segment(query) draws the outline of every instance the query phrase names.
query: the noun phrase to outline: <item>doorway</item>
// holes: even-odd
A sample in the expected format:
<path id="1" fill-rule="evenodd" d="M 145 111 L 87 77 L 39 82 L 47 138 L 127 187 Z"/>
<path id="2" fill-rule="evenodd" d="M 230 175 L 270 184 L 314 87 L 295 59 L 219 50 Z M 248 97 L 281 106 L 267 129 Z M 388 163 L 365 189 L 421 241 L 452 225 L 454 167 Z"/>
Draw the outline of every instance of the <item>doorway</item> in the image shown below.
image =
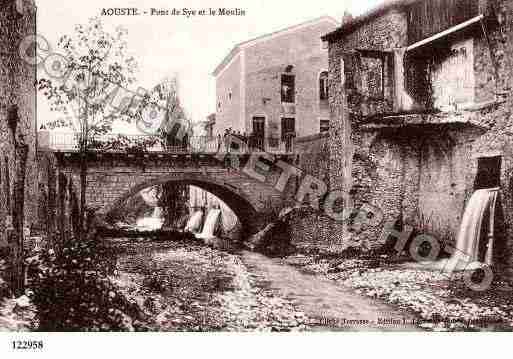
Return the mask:
<path id="1" fill-rule="evenodd" d="M 486 157 L 478 158 L 478 166 L 477 173 L 474 184 L 474 190 L 499 187 L 500 185 L 501 161 L 501 156 L 496 156 L 494 157 Z"/>
<path id="2" fill-rule="evenodd" d="M 505 240 L 503 236 L 504 230 L 503 226 L 504 222 L 504 216 L 500 197 L 498 197 L 492 211 L 490 206 L 483 212 L 482 221 L 481 232 L 479 237 L 477 259 L 484 264 L 488 261 L 493 263 L 500 259 L 497 258 L 498 254 L 503 253 Z M 478 158 L 478 163 L 477 174 L 474 183 L 474 190 L 500 187 L 501 162 L 502 158 L 498 155 L 493 157 L 486 157 Z M 490 249 L 491 257 L 487 259 L 487 253 Z M 494 218 L 490 221 L 492 213 Z M 492 244 L 489 243 L 492 238 L 493 240 Z M 493 224 L 493 228 L 489 227 Z"/>
<path id="3" fill-rule="evenodd" d="M 253 136 L 253 141 L 252 147 L 264 150 L 265 136 L 265 117 L 261 116 L 254 116 L 252 120 Z"/>
<path id="4" fill-rule="evenodd" d="M 282 140 L 285 144 L 285 147 L 287 152 L 291 152 L 292 148 L 293 141 L 296 134 L 295 131 L 295 118 L 291 117 L 285 117 L 281 119 L 281 132 Z"/>

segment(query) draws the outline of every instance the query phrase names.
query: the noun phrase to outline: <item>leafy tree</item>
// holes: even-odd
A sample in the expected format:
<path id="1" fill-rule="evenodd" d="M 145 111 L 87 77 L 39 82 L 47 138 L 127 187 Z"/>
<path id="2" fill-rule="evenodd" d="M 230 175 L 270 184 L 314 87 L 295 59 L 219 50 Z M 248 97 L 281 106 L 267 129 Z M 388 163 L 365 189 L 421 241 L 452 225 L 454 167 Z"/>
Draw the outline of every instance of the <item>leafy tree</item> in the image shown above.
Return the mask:
<path id="1" fill-rule="evenodd" d="M 159 133 L 163 140 L 165 147 L 169 150 L 177 149 L 182 150 L 188 149 L 189 141 L 192 129 L 181 104 L 178 94 L 178 82 L 176 78 L 166 78 L 153 88 L 151 99 L 165 109 L 163 125 L 159 128 Z M 170 182 L 162 185 L 158 194 L 159 198 L 159 206 L 162 207 L 164 215 L 164 227 L 176 228 L 180 225 L 179 221 L 186 213 L 186 204 L 189 198 L 188 191 L 188 185 L 179 184 Z"/>
<path id="2" fill-rule="evenodd" d="M 108 136 L 115 121 L 131 123 L 141 118 L 144 108 L 148 103 L 148 96 L 145 94 L 138 97 L 126 89 L 135 83 L 137 64 L 133 56 L 128 55 L 126 37 L 128 32 L 120 26 L 113 32 L 107 31 L 99 18 L 91 18 L 87 24 L 76 25 L 71 35 L 63 35 L 58 41 L 58 51 L 62 56 L 58 57 L 60 63 L 57 74 L 48 72 L 38 82 L 38 88 L 47 98 L 52 111 L 59 112 L 64 115 L 46 123 L 49 129 L 66 128 L 73 131 L 77 149 L 81 154 L 80 177 L 80 202 L 79 227 L 82 232 L 86 210 L 85 205 L 85 198 L 87 179 L 87 158 L 90 151 L 126 148 L 130 147 L 136 150 L 141 150 L 156 143 L 154 139 L 133 142 L 128 136 Z"/>

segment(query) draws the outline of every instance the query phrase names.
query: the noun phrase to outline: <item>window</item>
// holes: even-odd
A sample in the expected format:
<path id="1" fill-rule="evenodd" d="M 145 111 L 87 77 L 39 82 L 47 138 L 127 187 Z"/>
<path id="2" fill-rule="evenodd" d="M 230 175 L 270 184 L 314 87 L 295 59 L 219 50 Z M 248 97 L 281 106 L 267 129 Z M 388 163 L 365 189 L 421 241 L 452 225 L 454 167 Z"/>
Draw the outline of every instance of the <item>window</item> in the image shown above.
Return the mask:
<path id="1" fill-rule="evenodd" d="M 478 166 L 477 173 L 476 177 L 474 181 L 474 190 L 489 188 L 499 187 L 500 185 L 501 159 L 503 158 L 496 156 L 498 157 L 490 157 L 478 158 Z"/>
<path id="2" fill-rule="evenodd" d="M 232 93 L 233 92 L 229 91 L 228 96 L 229 100 L 233 99 L 232 98 Z"/>
<path id="3" fill-rule="evenodd" d="M 321 101 L 324 100 L 328 100 L 329 96 L 328 74 L 328 72 L 327 71 L 322 71 L 319 77 L 319 96 Z"/>
<path id="4" fill-rule="evenodd" d="M 291 74 L 282 74 L 281 79 L 281 101 L 284 103 L 294 103 L 295 101 L 295 76 Z"/>
<path id="5" fill-rule="evenodd" d="M 252 120 L 253 133 L 256 137 L 260 138 L 264 138 L 265 136 L 265 117 L 261 116 L 254 116 Z"/>
<path id="6" fill-rule="evenodd" d="M 282 118 L 281 121 L 281 129 L 282 141 L 285 142 L 285 149 L 287 152 L 291 152 L 293 148 L 293 144 L 295 136 L 296 136 L 295 129 L 295 118 L 287 117 L 289 118 Z"/>
<path id="7" fill-rule="evenodd" d="M 205 129 L 206 130 L 207 138 L 212 138 L 213 136 L 213 125 L 207 125 Z"/>
<path id="8" fill-rule="evenodd" d="M 329 48 L 329 44 L 328 41 L 323 41 L 321 38 L 320 42 L 320 46 L 321 50 L 327 50 Z"/>
<path id="9" fill-rule="evenodd" d="M 320 122 L 320 133 L 325 133 L 329 132 L 329 120 L 323 119 L 321 119 Z"/>
<path id="10" fill-rule="evenodd" d="M 284 140 L 289 137 L 294 136 L 295 136 L 295 118 L 282 118 L 281 121 L 281 128 L 282 140 Z"/>
<path id="11" fill-rule="evenodd" d="M 250 139 L 250 147 L 259 149 L 264 150 L 265 148 L 265 117 L 261 116 L 254 116 L 252 119 L 252 127 L 253 131 L 252 135 Z"/>

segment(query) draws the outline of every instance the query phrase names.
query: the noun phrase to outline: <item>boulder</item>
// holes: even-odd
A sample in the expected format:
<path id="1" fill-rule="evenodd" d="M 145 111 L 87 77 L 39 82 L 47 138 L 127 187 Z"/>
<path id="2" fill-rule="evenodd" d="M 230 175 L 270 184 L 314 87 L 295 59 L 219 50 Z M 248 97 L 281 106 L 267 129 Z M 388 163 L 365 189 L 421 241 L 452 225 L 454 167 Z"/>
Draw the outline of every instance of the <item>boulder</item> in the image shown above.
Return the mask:
<path id="1" fill-rule="evenodd" d="M 286 222 L 279 220 L 268 225 L 263 229 L 254 235 L 248 240 L 246 245 L 248 249 L 262 253 L 271 256 L 281 256 L 290 254 L 293 250 L 290 239 L 290 231 Z"/>

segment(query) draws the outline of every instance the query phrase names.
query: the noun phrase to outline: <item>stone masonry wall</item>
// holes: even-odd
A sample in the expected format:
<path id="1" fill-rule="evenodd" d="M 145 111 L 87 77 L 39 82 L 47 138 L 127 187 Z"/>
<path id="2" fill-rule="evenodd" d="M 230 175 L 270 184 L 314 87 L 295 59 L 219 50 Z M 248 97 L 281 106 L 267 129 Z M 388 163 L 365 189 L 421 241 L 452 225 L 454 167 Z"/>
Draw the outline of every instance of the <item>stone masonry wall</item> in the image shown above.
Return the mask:
<path id="1" fill-rule="evenodd" d="M 321 104 L 319 97 L 319 76 L 322 71 L 328 71 L 328 54 L 327 49 L 322 49 L 320 36 L 335 29 L 335 25 L 330 21 L 326 20 L 292 32 L 259 43 L 244 50 L 246 62 L 245 68 L 246 108 L 246 128 L 248 132 L 252 132 L 251 121 L 253 116 L 266 116 L 266 132 L 271 136 L 281 137 L 281 117 L 295 117 L 295 129 L 298 137 L 319 134 L 320 119 L 329 119 L 329 109 Z M 293 66 L 292 72 L 295 76 L 295 110 L 289 113 L 282 107 L 280 94 L 281 76 L 289 65 Z"/>
<path id="2" fill-rule="evenodd" d="M 349 61 L 347 52 L 354 48 L 388 49 L 405 46 L 407 42 L 406 20 L 399 10 L 391 10 L 341 38 L 330 43 L 330 96 L 331 116 L 330 143 L 330 184 L 332 189 L 341 188 L 350 192 L 357 207 L 366 202 L 382 210 L 385 222 L 411 223 L 418 231 L 426 231 L 443 241 L 454 241 L 466 203 L 473 192 L 479 157 L 502 156 L 501 179 L 501 210 L 504 214 L 504 226 L 497 235 L 499 243 L 496 255 L 505 258 L 503 262 L 513 264 L 513 243 L 504 239 L 511 237 L 513 226 L 511 177 L 512 173 L 511 108 L 511 89 L 513 76 L 512 47 L 513 1 L 493 1 L 499 25 L 490 20 L 487 25 L 490 44 L 477 29 L 469 34 L 474 37 L 475 108 L 436 115 L 437 120 L 431 124 L 427 118 L 424 123 L 408 124 L 408 117 L 396 118 L 397 125 L 391 125 L 378 116 L 367 118 L 361 113 L 361 106 L 355 106 L 351 90 L 341 91 L 341 60 Z M 343 243 L 370 250 L 381 245 L 378 241 L 382 226 L 359 233 L 343 232 Z M 461 116 L 473 117 L 473 124 L 457 123 Z M 345 108 L 350 116 L 341 116 Z M 373 123 L 374 127 L 365 126 L 364 123 Z M 346 98 L 349 106 L 344 108 Z"/>
<path id="3" fill-rule="evenodd" d="M 289 223 L 291 242 L 299 251 L 311 251 L 336 252 L 342 249 L 340 226 L 337 222 L 324 214 L 321 207 L 321 210 L 317 212 L 307 211 L 303 214 L 299 214 L 290 218 Z M 294 164 L 294 166 L 303 171 L 304 175 L 308 174 L 328 184 L 329 184 L 329 134 L 321 134 L 303 137 L 296 140 L 295 147 L 297 154 Z M 301 178 L 293 178 L 296 192 L 301 182 Z"/>
<path id="4" fill-rule="evenodd" d="M 354 99 L 354 94 L 341 87 L 343 79 L 351 81 L 352 72 L 345 72 L 351 69 L 351 58 L 348 54 L 356 48 L 361 49 L 388 50 L 405 46 L 407 42 L 407 20 L 405 14 L 393 9 L 334 42 L 330 42 L 329 53 L 330 105 L 331 114 L 330 119 L 330 190 L 341 190 L 348 193 L 356 188 L 360 188 L 360 194 L 355 193 L 356 207 L 367 201 L 376 206 L 365 190 L 379 190 L 372 186 L 377 183 L 372 178 L 390 178 L 386 181 L 403 178 L 402 169 L 395 166 L 388 168 L 386 173 L 380 176 L 375 165 L 369 159 L 368 146 L 366 151 L 361 148 L 367 136 L 356 130 L 357 124 L 354 119 L 360 113 L 354 113 L 355 108 L 347 107 Z M 354 246 L 368 248 L 373 246 L 369 243 L 349 232 L 349 228 L 337 223 L 337 232 L 340 237 L 338 241 L 348 247 Z M 392 184 L 388 185 L 379 183 L 383 191 L 387 191 L 386 202 L 391 204 L 400 200 L 400 191 Z M 392 158 L 401 158 L 401 154 L 393 150 L 394 144 L 386 145 Z M 348 64 L 344 73 L 342 73 L 341 60 Z"/>
<path id="5" fill-rule="evenodd" d="M 216 82 L 216 122 L 214 128 L 215 132 L 214 135 L 223 135 L 225 129 L 232 128 L 236 131 L 245 131 L 242 121 L 240 121 L 241 113 L 241 107 L 242 103 L 241 98 L 241 90 L 240 86 L 241 82 L 241 59 L 239 55 L 222 73 L 218 75 Z"/>

